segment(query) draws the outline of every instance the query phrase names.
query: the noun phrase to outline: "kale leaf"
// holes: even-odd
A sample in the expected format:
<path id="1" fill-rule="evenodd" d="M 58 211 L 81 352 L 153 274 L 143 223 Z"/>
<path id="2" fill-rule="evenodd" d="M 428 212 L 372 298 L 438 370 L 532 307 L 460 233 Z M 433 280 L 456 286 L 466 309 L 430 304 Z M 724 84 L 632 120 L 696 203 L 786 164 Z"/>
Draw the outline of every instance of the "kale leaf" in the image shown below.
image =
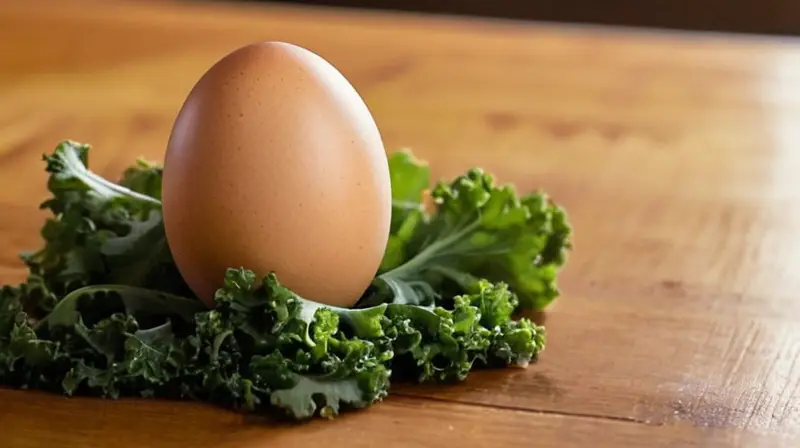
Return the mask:
<path id="1" fill-rule="evenodd" d="M 541 310 L 560 294 L 555 279 L 571 247 L 571 229 L 564 210 L 552 202 L 544 192 L 537 192 L 519 198 L 511 185 L 495 185 L 493 177 L 479 169 L 475 168 L 447 183 L 439 181 L 431 193 L 437 210 L 428 216 L 423 211 L 408 213 L 410 203 L 422 204 L 422 190 L 408 187 L 403 190 L 403 208 L 396 215 L 405 217 L 403 222 L 392 224 L 395 230 L 374 285 L 387 297 L 393 297 L 393 302 L 426 305 L 434 303 L 441 298 L 444 291 L 463 293 L 475 292 L 481 280 L 506 283 L 519 297 L 518 308 L 522 310 Z M 428 173 L 421 165 L 415 173 L 406 154 L 396 152 L 389 163 L 392 168 L 401 167 L 406 172 L 414 172 L 414 185 L 422 184 L 415 178 Z M 370 303 L 387 299 L 372 297 Z"/>

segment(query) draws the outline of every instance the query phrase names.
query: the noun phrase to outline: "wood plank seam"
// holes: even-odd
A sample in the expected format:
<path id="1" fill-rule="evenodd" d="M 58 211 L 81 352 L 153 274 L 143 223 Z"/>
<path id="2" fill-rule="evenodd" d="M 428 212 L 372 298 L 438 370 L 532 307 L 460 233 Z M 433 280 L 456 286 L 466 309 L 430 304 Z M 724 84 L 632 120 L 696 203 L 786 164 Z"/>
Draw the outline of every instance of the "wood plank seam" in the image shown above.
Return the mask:
<path id="1" fill-rule="evenodd" d="M 609 415 L 575 412 L 570 412 L 546 409 L 494 404 L 469 401 L 455 400 L 441 397 L 427 396 L 398 392 L 392 392 L 392 396 L 401 397 L 415 400 L 449 404 L 455 404 L 474 407 L 527 413 L 539 415 L 557 416 L 600 421 L 609 421 L 650 426 L 663 426 L 665 422 L 647 421 L 631 417 L 626 417 Z"/>

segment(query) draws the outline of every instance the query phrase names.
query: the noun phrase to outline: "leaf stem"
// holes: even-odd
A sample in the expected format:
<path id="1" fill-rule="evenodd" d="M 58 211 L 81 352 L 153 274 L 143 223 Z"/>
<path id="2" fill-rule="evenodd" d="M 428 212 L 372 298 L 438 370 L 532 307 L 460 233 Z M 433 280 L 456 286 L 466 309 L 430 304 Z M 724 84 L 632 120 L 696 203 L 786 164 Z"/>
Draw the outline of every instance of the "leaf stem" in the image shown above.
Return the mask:
<path id="1" fill-rule="evenodd" d="M 392 270 L 379 275 L 378 277 L 384 280 L 388 278 L 405 278 L 408 274 L 422 270 L 422 267 L 444 253 L 444 250 L 451 246 L 476 229 L 479 225 L 479 220 L 475 221 L 459 230 L 441 239 L 436 240 L 427 246 L 411 259 L 405 263 Z"/>
<path id="2" fill-rule="evenodd" d="M 111 182 L 91 171 L 86 167 L 74 151 L 65 151 L 60 155 L 66 167 L 94 191 L 99 192 L 104 192 L 109 196 L 125 197 L 125 196 L 160 207 L 162 206 L 162 202 L 156 198 L 136 192 L 121 185 Z"/>

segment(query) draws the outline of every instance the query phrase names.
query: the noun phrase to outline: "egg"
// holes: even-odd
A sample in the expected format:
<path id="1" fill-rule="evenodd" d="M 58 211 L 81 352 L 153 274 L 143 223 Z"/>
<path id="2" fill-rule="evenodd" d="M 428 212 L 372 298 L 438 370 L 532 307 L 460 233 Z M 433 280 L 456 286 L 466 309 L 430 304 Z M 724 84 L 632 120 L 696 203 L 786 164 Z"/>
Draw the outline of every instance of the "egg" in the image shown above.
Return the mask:
<path id="1" fill-rule="evenodd" d="M 215 291 L 222 286 L 226 269 L 244 267 L 262 276 L 274 271 L 281 283 L 302 297 L 325 304 L 350 307 L 362 296 L 376 274 L 387 244 L 391 211 L 391 190 L 387 156 L 378 127 L 365 102 L 350 83 L 335 67 L 314 52 L 286 42 L 259 42 L 239 48 L 215 63 L 195 84 L 178 113 L 167 144 L 162 184 L 163 216 L 168 245 L 182 277 L 199 298 L 213 307 Z"/>

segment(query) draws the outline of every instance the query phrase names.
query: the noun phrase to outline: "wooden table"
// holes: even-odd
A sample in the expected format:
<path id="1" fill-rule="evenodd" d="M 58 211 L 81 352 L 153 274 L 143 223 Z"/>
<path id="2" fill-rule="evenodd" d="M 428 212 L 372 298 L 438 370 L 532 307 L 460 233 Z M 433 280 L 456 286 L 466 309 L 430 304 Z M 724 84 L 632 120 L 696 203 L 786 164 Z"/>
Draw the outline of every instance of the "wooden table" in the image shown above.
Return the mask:
<path id="1" fill-rule="evenodd" d="M 15 282 L 25 275 L 15 253 L 40 245 L 37 232 L 44 215 L 35 209 L 45 191 L 41 154 L 66 137 L 94 144 L 93 169 L 114 178 L 138 156 L 161 158 L 174 115 L 192 84 L 209 65 L 235 47 L 257 40 L 285 40 L 311 48 L 333 62 L 355 84 L 373 110 L 389 149 L 408 146 L 431 163 L 437 176 L 451 176 L 471 166 L 482 166 L 525 191 L 542 186 L 567 208 L 575 227 L 576 249 L 561 279 L 564 294 L 545 315 L 550 342 L 540 361 L 526 370 L 480 371 L 462 385 L 440 388 L 397 386 L 386 403 L 338 419 L 294 427 L 267 424 L 198 403 L 69 399 L 32 392 L 0 390 L 0 447 L 44 447 L 255 448 L 323 445 L 354 447 L 522 446 L 553 447 L 797 446 L 800 429 L 800 43 L 777 40 L 565 28 L 460 19 L 456 20 L 248 5 L 167 4 L 160 2 L 14 2 L 0 5 L 0 281 Z"/>

